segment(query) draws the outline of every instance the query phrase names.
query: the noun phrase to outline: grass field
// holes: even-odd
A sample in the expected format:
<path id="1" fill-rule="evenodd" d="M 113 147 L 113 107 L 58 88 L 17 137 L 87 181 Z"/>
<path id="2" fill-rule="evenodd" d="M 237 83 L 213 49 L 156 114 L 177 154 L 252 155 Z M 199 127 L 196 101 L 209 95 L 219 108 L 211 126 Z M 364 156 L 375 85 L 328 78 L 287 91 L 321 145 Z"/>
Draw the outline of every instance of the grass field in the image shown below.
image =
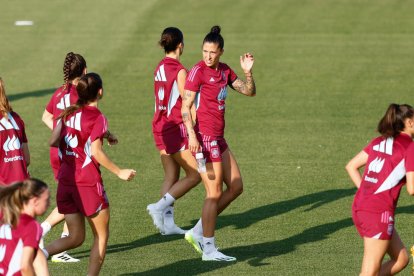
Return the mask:
<path id="1" fill-rule="evenodd" d="M 3 1 L 0 22 L 0 75 L 4 80 L 14 108 L 25 119 L 32 159 L 31 174 L 50 183 L 54 194 L 56 188 L 49 165 L 47 140 L 50 133 L 41 121 L 41 115 L 53 91 L 62 81 L 62 67 L 65 54 L 70 51 L 81 53 L 86 58 L 89 71 L 99 72 L 104 79 L 105 95 L 100 107 L 108 118 L 111 130 L 119 136 L 120 144 L 106 151 L 119 165 L 137 169 L 137 180 L 126 184 L 104 170 L 104 178 L 111 205 L 111 236 L 102 275 L 357 275 L 362 257 L 362 241 L 357 235 L 350 217 L 354 188 L 344 169 L 346 162 L 374 136 L 377 122 L 390 102 L 414 104 L 412 84 L 414 52 L 414 2 L 401 0 L 300 0 L 182 1 L 61 1 Z M 221 25 L 225 43 L 223 60 L 241 74 L 238 57 L 247 50 L 255 54 L 254 74 L 257 87 L 257 96 L 251 99 L 232 92 L 227 99 L 226 138 L 240 165 L 245 185 L 244 194 L 219 217 L 216 238 L 222 252 L 238 257 L 236 264 L 205 263 L 180 236 L 166 237 L 157 234 L 145 210 L 146 204 L 156 201 L 163 176 L 158 154 L 152 142 L 151 121 L 153 110 L 153 69 L 164 54 L 157 45 L 161 31 L 168 26 L 178 26 L 185 34 L 185 51 L 181 61 L 189 68 L 201 59 L 201 41 L 214 23 Z M 179 225 L 189 228 L 201 214 L 204 188 L 200 185 L 176 203 L 176 220 Z M 403 189 L 399 204 L 396 226 L 407 247 L 414 243 L 413 200 Z M 88 228 L 88 237 L 83 246 L 70 252 L 81 259 L 81 264 L 48 264 L 53 275 L 85 275 L 91 238 Z M 14 27 L 15 20 L 34 20 L 32 27 Z M 48 241 L 58 237 L 61 226 L 48 236 Z M 402 274 L 408 276 L 412 270 L 409 266 Z"/>

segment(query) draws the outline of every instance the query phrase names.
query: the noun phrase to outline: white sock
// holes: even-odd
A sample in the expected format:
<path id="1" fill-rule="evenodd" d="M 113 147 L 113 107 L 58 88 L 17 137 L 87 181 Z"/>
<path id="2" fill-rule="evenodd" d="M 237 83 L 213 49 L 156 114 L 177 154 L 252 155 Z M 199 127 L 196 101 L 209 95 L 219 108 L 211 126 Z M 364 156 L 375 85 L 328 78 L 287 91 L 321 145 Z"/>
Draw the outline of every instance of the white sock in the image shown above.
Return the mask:
<path id="1" fill-rule="evenodd" d="M 203 252 L 207 254 L 209 254 L 217 250 L 215 244 L 215 240 L 214 236 L 212 237 L 203 237 Z"/>
<path id="2" fill-rule="evenodd" d="M 164 221 L 164 225 L 168 226 L 172 226 L 175 225 L 174 218 L 174 208 L 172 206 L 168 206 L 163 212 Z"/>
<path id="3" fill-rule="evenodd" d="M 42 233 L 42 237 L 44 237 L 51 229 L 52 228 L 49 222 L 45 221 L 42 224 L 41 222 Z"/>
<path id="4" fill-rule="evenodd" d="M 68 232 L 63 232 L 62 231 L 61 238 L 64 238 L 70 235 L 69 234 Z"/>
<path id="5" fill-rule="evenodd" d="M 161 210 L 163 210 L 174 203 L 175 199 L 176 198 L 172 197 L 169 193 L 166 193 L 156 204 L 156 209 Z"/>
<path id="6" fill-rule="evenodd" d="M 47 249 L 42 248 L 41 250 L 42 250 L 47 260 L 49 257 L 49 253 L 45 250 Z"/>
<path id="7" fill-rule="evenodd" d="M 203 236 L 202 220 L 201 217 L 199 220 L 193 228 L 193 232 L 197 235 L 199 236 Z"/>

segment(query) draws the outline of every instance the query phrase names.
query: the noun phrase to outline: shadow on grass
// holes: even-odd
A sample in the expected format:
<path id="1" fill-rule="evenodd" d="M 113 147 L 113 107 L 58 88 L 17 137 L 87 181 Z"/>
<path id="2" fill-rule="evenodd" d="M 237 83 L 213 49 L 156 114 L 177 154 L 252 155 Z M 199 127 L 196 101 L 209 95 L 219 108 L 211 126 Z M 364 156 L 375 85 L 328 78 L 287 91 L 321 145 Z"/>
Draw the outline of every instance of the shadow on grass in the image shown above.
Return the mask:
<path id="1" fill-rule="evenodd" d="M 333 189 L 302 196 L 296 198 L 267 205 L 255 208 L 242 213 L 219 216 L 217 223 L 217 229 L 223 228 L 227 226 L 233 226 L 237 229 L 246 228 L 257 222 L 280 215 L 301 207 L 311 205 L 304 211 L 310 211 L 323 205 L 354 194 L 356 189 L 354 188 L 350 188 L 348 189 Z M 184 238 L 180 235 L 168 236 L 162 236 L 159 234 L 154 234 L 128 243 L 113 244 L 108 246 L 107 250 L 107 254 L 125 251 L 140 247 L 147 246 L 152 244 L 168 242 Z M 89 250 L 84 250 L 84 251 L 73 253 L 76 258 L 84 258 L 89 256 Z M 183 228 L 188 230 L 192 226 L 188 226 Z"/>
<path id="2" fill-rule="evenodd" d="M 57 88 L 48 88 L 50 89 L 45 89 L 27 92 L 23 92 L 15 94 L 9 95 L 7 96 L 10 102 L 15 101 L 26 98 L 38 97 L 42 97 L 46 95 L 52 94 L 56 89 Z"/>
<path id="3" fill-rule="evenodd" d="M 222 253 L 238 257 L 238 262 L 247 262 L 250 266 L 257 267 L 268 265 L 264 259 L 280 256 L 295 251 L 298 246 L 310 243 L 321 241 L 329 238 L 329 236 L 342 229 L 353 226 L 353 222 L 351 218 L 346 218 L 337 221 L 323 224 L 309 228 L 300 233 L 284 239 L 256 244 L 229 248 Z M 213 271 L 233 264 L 231 263 L 221 263 L 201 262 L 199 258 L 193 259 L 183 260 L 143 272 L 128 273 L 123 275 L 196 275 Z M 397 208 L 397 213 L 401 213 L 414 214 L 414 205 Z"/>

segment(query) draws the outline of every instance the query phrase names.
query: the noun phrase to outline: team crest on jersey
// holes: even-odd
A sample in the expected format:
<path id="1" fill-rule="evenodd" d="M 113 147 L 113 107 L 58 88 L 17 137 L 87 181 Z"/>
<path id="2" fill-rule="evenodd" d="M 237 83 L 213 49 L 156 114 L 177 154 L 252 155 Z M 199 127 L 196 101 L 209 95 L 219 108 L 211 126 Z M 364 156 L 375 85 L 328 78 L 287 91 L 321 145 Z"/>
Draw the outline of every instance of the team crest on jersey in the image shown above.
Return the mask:
<path id="1" fill-rule="evenodd" d="M 386 160 L 378 157 L 371 161 L 371 162 L 368 166 L 368 175 L 371 172 L 379 173 L 382 169 L 385 161 Z"/>
<path id="2" fill-rule="evenodd" d="M 217 98 L 218 101 L 224 101 L 226 99 L 227 95 L 227 86 L 223 86 L 225 87 L 222 87 L 219 94 Z"/>

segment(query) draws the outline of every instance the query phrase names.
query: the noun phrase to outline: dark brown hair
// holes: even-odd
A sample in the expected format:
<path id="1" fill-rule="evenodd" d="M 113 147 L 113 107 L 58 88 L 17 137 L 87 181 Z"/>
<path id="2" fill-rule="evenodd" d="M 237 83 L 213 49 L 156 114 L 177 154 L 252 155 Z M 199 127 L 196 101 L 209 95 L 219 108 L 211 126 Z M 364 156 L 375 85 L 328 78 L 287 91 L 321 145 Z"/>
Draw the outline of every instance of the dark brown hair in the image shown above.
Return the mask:
<path id="1" fill-rule="evenodd" d="M 6 92 L 4 83 L 1 77 L 0 79 L 0 115 L 2 115 L 3 117 L 7 117 L 7 114 L 12 111 L 12 108 L 10 104 L 6 95 Z M 1 116 L 0 117 L 1 119 Z"/>
<path id="2" fill-rule="evenodd" d="M 210 31 L 205 37 L 203 41 L 203 44 L 207 42 L 212 43 L 218 44 L 218 47 L 221 49 L 225 48 L 224 47 L 224 40 L 220 33 L 221 31 L 221 30 L 220 26 L 216 25 L 217 26 L 213 26 Z"/>
<path id="3" fill-rule="evenodd" d="M 12 227 L 16 227 L 19 221 L 19 217 L 24 206 L 30 199 L 34 197 L 38 197 L 48 188 L 47 184 L 40 180 L 32 178 L 6 186 L 0 186 L 0 210 L 2 217 L 0 223 L 3 224 L 8 224 L 12 226 Z"/>
<path id="4" fill-rule="evenodd" d="M 162 32 L 160 42 L 159 40 L 159 45 L 164 48 L 165 53 L 169 53 L 170 52 L 175 51 L 180 43 L 183 43 L 183 35 L 181 31 L 178 28 L 174 27 L 168 27 Z"/>
<path id="5" fill-rule="evenodd" d="M 414 114 L 414 109 L 410 105 L 404 104 L 401 105 L 393 103 L 389 105 L 389 106 L 385 114 L 380 121 L 377 128 L 378 132 L 385 138 L 393 137 L 397 136 L 400 132 L 404 130 L 405 126 L 405 120 L 409 118 L 413 118 Z"/>
<path id="6" fill-rule="evenodd" d="M 86 67 L 87 67 L 85 59 L 79 54 L 76 54 L 72 52 L 70 52 L 66 55 L 63 67 L 64 82 L 66 86 L 70 81 L 71 81 L 78 77 L 82 76 L 83 73 Z"/>
<path id="7" fill-rule="evenodd" d="M 64 110 L 58 118 L 59 119 L 63 118 L 64 122 L 68 116 L 73 113 L 80 108 L 92 102 L 98 98 L 98 92 L 103 86 L 101 77 L 95 73 L 88 73 L 80 78 L 78 83 L 76 87 L 78 95 L 78 99 L 76 103 Z"/>

